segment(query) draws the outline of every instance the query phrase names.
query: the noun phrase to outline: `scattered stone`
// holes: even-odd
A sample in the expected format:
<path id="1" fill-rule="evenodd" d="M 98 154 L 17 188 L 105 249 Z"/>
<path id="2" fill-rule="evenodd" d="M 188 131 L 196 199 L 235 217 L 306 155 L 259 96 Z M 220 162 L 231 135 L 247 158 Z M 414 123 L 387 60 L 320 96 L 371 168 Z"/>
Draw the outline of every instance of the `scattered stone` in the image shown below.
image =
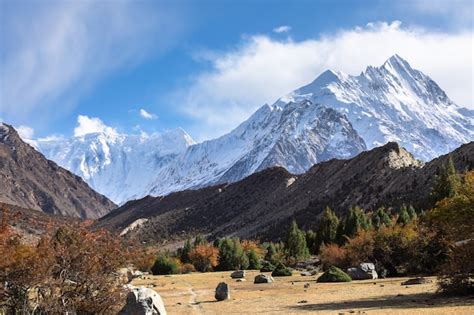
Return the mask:
<path id="1" fill-rule="evenodd" d="M 375 269 L 375 265 L 372 263 L 361 263 L 358 267 L 354 267 L 350 268 L 347 269 L 347 273 L 352 279 L 353 280 L 360 280 L 377 279 L 378 275 Z"/>
<path id="2" fill-rule="evenodd" d="M 259 274 L 254 278 L 254 282 L 255 284 L 262 283 L 272 283 L 274 280 L 272 276 L 267 275 L 263 274 Z"/>
<path id="3" fill-rule="evenodd" d="M 299 304 L 304 304 L 309 302 L 306 300 L 302 300 L 297 302 Z"/>
<path id="4" fill-rule="evenodd" d="M 306 283 L 305 285 L 304 283 L 304 288 L 306 289 L 310 287 L 310 283 Z"/>
<path id="5" fill-rule="evenodd" d="M 406 281 L 401 283 L 401 285 L 411 285 L 424 284 L 431 283 L 431 280 L 427 279 L 423 277 L 418 277 L 416 278 L 409 279 Z"/>
<path id="6" fill-rule="evenodd" d="M 235 271 L 231 273 L 231 278 L 234 279 L 238 279 L 245 278 L 245 271 L 243 270 L 237 270 L 239 271 Z"/>
<path id="7" fill-rule="evenodd" d="M 216 300 L 221 301 L 228 299 L 230 299 L 230 290 L 229 285 L 224 282 L 220 282 L 216 288 L 215 292 L 215 296 Z"/>
<path id="8" fill-rule="evenodd" d="M 119 313 L 119 315 L 135 314 L 152 315 L 167 315 L 164 304 L 159 294 L 155 291 L 151 289 L 143 287 L 137 287 L 129 286 L 130 291 L 127 296 L 125 305 Z"/>

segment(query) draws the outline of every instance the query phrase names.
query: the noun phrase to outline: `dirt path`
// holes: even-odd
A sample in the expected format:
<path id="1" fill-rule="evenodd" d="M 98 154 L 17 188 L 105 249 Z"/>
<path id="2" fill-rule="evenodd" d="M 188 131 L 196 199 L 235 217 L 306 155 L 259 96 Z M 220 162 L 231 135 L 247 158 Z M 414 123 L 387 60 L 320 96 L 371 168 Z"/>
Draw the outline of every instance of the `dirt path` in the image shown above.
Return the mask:
<path id="1" fill-rule="evenodd" d="M 394 278 L 377 280 L 355 281 L 348 283 L 340 283 L 322 284 L 315 281 L 317 277 L 304 277 L 297 274 L 293 276 L 276 278 L 273 284 L 253 284 L 253 278 L 259 272 L 247 272 L 246 282 L 236 282 L 230 278 L 230 272 L 217 272 L 212 273 L 165 276 L 154 276 L 144 280 L 134 280 L 133 285 L 154 285 L 153 289 L 159 293 L 164 301 L 168 314 L 303 314 L 420 314 L 474 314 L 474 297 L 458 298 L 449 298 L 441 297 L 435 294 L 436 289 L 435 278 L 432 283 L 402 287 L 401 282 L 407 278 Z M 222 281 L 228 283 L 231 288 L 231 300 L 217 303 L 214 297 L 214 291 L 217 284 Z M 304 287 L 309 282 L 309 288 Z"/>

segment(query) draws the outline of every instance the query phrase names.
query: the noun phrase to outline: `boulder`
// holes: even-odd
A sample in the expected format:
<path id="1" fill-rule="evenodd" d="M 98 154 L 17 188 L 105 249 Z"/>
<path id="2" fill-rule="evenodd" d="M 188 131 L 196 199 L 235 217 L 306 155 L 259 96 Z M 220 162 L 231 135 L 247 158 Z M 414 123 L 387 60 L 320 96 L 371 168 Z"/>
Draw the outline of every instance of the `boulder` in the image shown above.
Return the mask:
<path id="1" fill-rule="evenodd" d="M 347 273 L 351 278 L 353 280 L 357 280 L 378 279 L 378 275 L 375 269 L 375 265 L 372 263 L 361 263 L 358 267 L 354 267 L 350 268 L 347 269 Z"/>
<path id="2" fill-rule="evenodd" d="M 312 276 L 313 274 L 312 273 L 308 271 L 303 271 L 305 272 L 301 272 L 300 275 L 303 276 Z"/>
<path id="3" fill-rule="evenodd" d="M 274 280 L 272 276 L 267 275 L 263 274 L 259 274 L 254 278 L 254 282 L 255 284 L 264 283 L 272 283 Z"/>
<path id="4" fill-rule="evenodd" d="M 409 279 L 406 281 L 401 283 L 401 285 L 411 285 L 424 284 L 431 283 L 431 280 L 427 279 L 423 277 L 418 277 L 416 278 Z"/>
<path id="5" fill-rule="evenodd" d="M 238 270 L 236 271 L 235 271 L 231 273 L 231 277 L 232 279 L 236 279 L 245 278 L 245 271 L 243 270 Z"/>
<path id="6" fill-rule="evenodd" d="M 228 299 L 230 299 L 230 290 L 229 285 L 224 282 L 220 282 L 216 288 L 215 292 L 215 296 L 216 300 L 221 301 Z"/>
<path id="7" fill-rule="evenodd" d="M 127 296 L 126 303 L 125 305 L 119 313 L 121 315 L 163 315 L 167 314 L 165 309 L 164 304 L 159 294 L 155 291 L 151 289 L 143 287 L 137 287 L 129 286 L 130 291 Z"/>

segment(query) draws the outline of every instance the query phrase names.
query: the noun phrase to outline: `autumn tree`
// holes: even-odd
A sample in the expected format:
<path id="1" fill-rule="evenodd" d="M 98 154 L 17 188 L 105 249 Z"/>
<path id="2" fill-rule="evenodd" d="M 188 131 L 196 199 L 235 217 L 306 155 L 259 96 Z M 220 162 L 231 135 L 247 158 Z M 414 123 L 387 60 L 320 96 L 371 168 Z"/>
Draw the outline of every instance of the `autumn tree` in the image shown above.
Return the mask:
<path id="1" fill-rule="evenodd" d="M 189 254 L 189 257 L 191 262 L 197 270 L 202 272 L 211 271 L 218 264 L 219 250 L 213 246 L 208 244 L 202 244 L 194 247 Z"/>
<path id="2" fill-rule="evenodd" d="M 451 250 L 448 254 L 448 260 L 442 269 L 442 273 L 440 277 L 440 290 L 450 293 L 474 293 L 474 284 L 472 280 L 474 273 L 474 185 L 474 172 L 472 171 L 465 174 L 457 188 L 455 193 L 437 202 L 435 207 L 427 213 L 427 220 L 437 229 L 440 236 L 445 238 L 451 245 Z"/>

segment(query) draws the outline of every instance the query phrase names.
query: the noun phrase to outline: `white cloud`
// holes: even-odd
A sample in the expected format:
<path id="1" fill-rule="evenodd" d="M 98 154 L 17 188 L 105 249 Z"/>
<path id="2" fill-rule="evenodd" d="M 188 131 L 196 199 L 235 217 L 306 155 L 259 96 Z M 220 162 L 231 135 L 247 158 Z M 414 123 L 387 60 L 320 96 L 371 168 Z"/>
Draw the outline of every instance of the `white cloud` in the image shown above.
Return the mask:
<path id="1" fill-rule="evenodd" d="M 159 117 L 156 114 L 152 113 L 149 112 L 144 109 L 140 109 L 139 112 L 140 116 L 143 118 L 149 120 L 156 119 Z"/>
<path id="2" fill-rule="evenodd" d="M 83 93 L 98 81 L 119 68 L 135 66 L 152 53 L 157 54 L 175 43 L 179 34 L 183 29 L 175 9 L 150 2 L 120 1 L 63 1 L 53 0 L 46 3 L 38 1 L 8 1 L 2 4 L 2 35 L 0 53 L 0 101 L 4 118 L 11 121 L 35 121 L 37 125 L 53 116 L 59 116 L 69 112 Z M 56 103 L 61 99 L 61 104 Z"/>
<path id="3" fill-rule="evenodd" d="M 283 26 L 279 26 L 273 29 L 273 32 L 278 33 L 286 33 L 290 31 L 291 29 L 291 27 L 286 25 L 281 25 Z"/>
<path id="4" fill-rule="evenodd" d="M 279 40 L 264 36 L 256 36 L 248 38 L 236 49 L 222 53 L 211 53 L 207 55 L 213 70 L 196 75 L 191 86 L 178 92 L 177 104 L 182 104 L 181 110 L 197 122 L 190 131 L 201 140 L 220 135 L 235 127 L 264 103 L 272 103 L 279 97 L 313 80 L 326 69 L 340 70 L 350 74 L 358 74 L 369 65 L 380 66 L 387 58 L 396 53 L 409 61 L 413 67 L 419 69 L 436 81 L 454 101 L 463 106 L 474 107 L 473 83 L 473 34 L 471 30 L 448 33 L 429 31 L 419 28 L 402 27 L 399 21 L 391 23 L 380 22 L 324 35 L 317 39 L 294 41 L 290 39 Z"/>
<path id="5" fill-rule="evenodd" d="M 85 115 L 79 115 L 77 119 L 78 126 L 74 130 L 74 136 L 76 137 L 81 136 L 92 133 L 98 133 L 117 134 L 117 131 L 113 128 L 105 125 L 101 119 L 94 117 L 89 117 Z"/>
<path id="6" fill-rule="evenodd" d="M 26 140 L 33 139 L 34 133 L 34 129 L 30 127 L 23 125 L 20 126 L 16 128 L 16 129 L 20 137 L 24 140 Z"/>

